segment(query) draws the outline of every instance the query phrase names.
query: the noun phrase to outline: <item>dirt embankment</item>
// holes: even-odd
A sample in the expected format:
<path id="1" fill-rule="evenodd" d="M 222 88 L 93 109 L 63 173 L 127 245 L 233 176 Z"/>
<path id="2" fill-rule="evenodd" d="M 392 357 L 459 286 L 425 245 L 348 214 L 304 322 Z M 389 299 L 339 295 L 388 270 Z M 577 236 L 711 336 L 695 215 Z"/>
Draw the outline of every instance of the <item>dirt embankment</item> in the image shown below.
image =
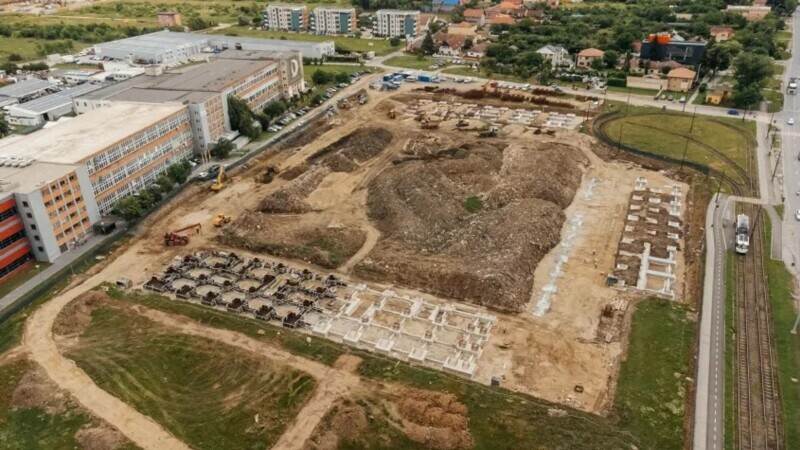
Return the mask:
<path id="1" fill-rule="evenodd" d="M 511 144 L 487 140 L 450 146 L 448 140 L 425 137 L 423 142 L 411 142 L 397 163 L 372 180 L 368 189 L 368 215 L 383 236 L 375 249 L 355 270 L 365 278 L 422 288 L 438 295 L 470 301 L 505 311 L 517 311 L 530 297 L 533 273 L 540 259 L 558 243 L 565 218 L 563 211 L 571 202 L 580 183 L 586 158 L 579 148 L 564 144 Z"/>
<path id="2" fill-rule="evenodd" d="M 376 156 L 392 143 L 394 136 L 390 131 L 380 128 L 362 128 L 344 136 L 314 153 L 303 163 L 279 175 L 286 182 L 278 189 L 266 196 L 255 209 L 244 213 L 220 236 L 220 242 L 226 245 L 270 254 L 280 257 L 299 259 L 326 268 L 336 268 L 342 265 L 361 248 L 366 239 L 366 232 L 354 221 L 338 220 L 334 214 L 328 214 L 309 200 L 309 196 L 330 176 L 335 177 L 353 172 Z"/>

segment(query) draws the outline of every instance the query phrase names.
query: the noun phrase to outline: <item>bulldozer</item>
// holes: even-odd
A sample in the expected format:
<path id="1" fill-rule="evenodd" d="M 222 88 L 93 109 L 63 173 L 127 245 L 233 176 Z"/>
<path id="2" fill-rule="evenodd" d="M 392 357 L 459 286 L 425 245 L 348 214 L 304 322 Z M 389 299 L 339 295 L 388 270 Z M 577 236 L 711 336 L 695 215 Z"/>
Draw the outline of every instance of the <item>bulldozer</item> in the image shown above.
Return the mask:
<path id="1" fill-rule="evenodd" d="M 469 126 L 469 125 L 468 121 L 463 119 L 459 119 L 458 123 L 456 124 L 456 128 L 464 128 Z"/>
<path id="2" fill-rule="evenodd" d="M 220 213 L 215 217 L 213 221 L 213 225 L 216 227 L 222 227 L 222 226 L 231 222 L 231 217 L 222 213 Z"/>
<path id="3" fill-rule="evenodd" d="M 479 132 L 478 137 L 483 138 L 492 137 L 496 137 L 498 134 L 499 129 L 495 126 L 492 126 L 487 129 L 483 130 Z"/>
<path id="4" fill-rule="evenodd" d="M 267 184 L 271 183 L 274 179 L 275 175 L 279 172 L 278 168 L 274 165 L 269 165 L 266 171 L 259 176 L 258 181 L 262 183 Z"/>
<path id="5" fill-rule="evenodd" d="M 167 232 L 164 236 L 164 242 L 166 246 L 180 246 L 187 245 L 190 239 L 188 235 L 183 233 L 194 232 L 198 235 L 201 231 L 202 227 L 200 223 L 194 224 L 175 230 Z"/>
<path id="6" fill-rule="evenodd" d="M 214 183 L 211 184 L 210 189 L 214 192 L 218 192 L 224 188 L 225 186 L 223 182 L 227 177 L 225 171 L 225 167 L 221 166 L 217 177 Z"/>
<path id="7" fill-rule="evenodd" d="M 438 129 L 439 127 L 440 121 L 434 121 L 426 118 L 422 120 L 421 127 L 423 129 Z"/>

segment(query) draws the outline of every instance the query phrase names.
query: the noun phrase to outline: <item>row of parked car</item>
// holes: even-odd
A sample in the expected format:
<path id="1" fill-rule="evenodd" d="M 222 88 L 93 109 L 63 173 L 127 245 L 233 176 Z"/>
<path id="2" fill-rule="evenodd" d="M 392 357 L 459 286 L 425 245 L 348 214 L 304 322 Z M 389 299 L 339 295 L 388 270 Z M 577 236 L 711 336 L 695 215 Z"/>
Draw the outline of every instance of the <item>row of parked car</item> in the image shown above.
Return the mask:
<path id="1" fill-rule="evenodd" d="M 266 129 L 270 132 L 275 132 L 279 131 L 296 119 L 310 112 L 311 108 L 310 106 L 306 106 L 294 112 L 288 113 L 281 117 L 273 124 Z"/>

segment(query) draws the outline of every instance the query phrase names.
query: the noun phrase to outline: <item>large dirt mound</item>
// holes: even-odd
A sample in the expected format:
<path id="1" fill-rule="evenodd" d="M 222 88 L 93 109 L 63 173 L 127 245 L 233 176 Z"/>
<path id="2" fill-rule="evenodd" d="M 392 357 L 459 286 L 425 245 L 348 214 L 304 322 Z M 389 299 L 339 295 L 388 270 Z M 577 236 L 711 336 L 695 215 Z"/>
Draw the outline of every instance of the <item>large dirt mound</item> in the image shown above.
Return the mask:
<path id="1" fill-rule="evenodd" d="M 98 307 L 106 303 L 108 299 L 107 293 L 96 291 L 89 291 L 78 299 L 70 303 L 61 311 L 57 317 L 53 327 L 53 333 L 60 335 L 78 335 L 82 334 L 91 322 L 91 313 Z"/>
<path id="2" fill-rule="evenodd" d="M 404 427 L 407 435 L 413 440 L 434 449 L 445 450 L 467 449 L 473 447 L 474 443 L 468 429 L 467 407 L 458 401 L 454 395 L 421 390 L 410 390 L 399 403 L 399 410 L 405 422 Z"/>
<path id="3" fill-rule="evenodd" d="M 327 167 L 315 166 L 290 181 L 280 189 L 271 194 L 264 199 L 259 206 L 259 210 L 266 213 L 291 214 L 297 214 L 307 212 L 311 210 L 310 206 L 305 202 L 305 198 L 317 188 L 317 187 L 330 172 Z"/>
<path id="4" fill-rule="evenodd" d="M 588 161 L 579 148 L 562 144 L 505 145 L 496 141 L 480 141 L 437 152 L 430 148 L 431 141 L 427 137 L 425 142 L 407 147 L 416 158 L 399 162 L 371 181 L 368 188 L 368 214 L 383 236 L 367 259 L 355 268 L 363 277 L 418 287 L 440 295 L 475 302 L 506 311 L 517 311 L 529 299 L 534 269 L 544 255 L 559 242 L 561 228 L 565 219 L 563 211 L 572 201 L 582 176 L 581 166 Z"/>
<path id="5" fill-rule="evenodd" d="M 348 172 L 356 169 L 358 163 L 362 163 L 372 158 L 385 149 L 394 140 L 391 132 L 383 128 L 369 127 L 357 130 L 341 138 L 332 144 L 315 153 L 309 160 L 314 163 L 320 163 L 333 171 Z"/>

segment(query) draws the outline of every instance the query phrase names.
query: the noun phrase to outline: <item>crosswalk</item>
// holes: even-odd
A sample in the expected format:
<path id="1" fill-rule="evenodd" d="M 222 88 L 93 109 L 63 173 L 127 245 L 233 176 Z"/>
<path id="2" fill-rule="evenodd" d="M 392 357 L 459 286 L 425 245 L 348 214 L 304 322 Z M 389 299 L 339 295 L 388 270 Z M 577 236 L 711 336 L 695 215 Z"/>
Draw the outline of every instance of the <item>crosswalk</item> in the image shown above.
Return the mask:
<path id="1" fill-rule="evenodd" d="M 796 131 L 782 131 L 780 134 L 785 137 L 800 137 L 800 131 L 794 132 Z"/>

